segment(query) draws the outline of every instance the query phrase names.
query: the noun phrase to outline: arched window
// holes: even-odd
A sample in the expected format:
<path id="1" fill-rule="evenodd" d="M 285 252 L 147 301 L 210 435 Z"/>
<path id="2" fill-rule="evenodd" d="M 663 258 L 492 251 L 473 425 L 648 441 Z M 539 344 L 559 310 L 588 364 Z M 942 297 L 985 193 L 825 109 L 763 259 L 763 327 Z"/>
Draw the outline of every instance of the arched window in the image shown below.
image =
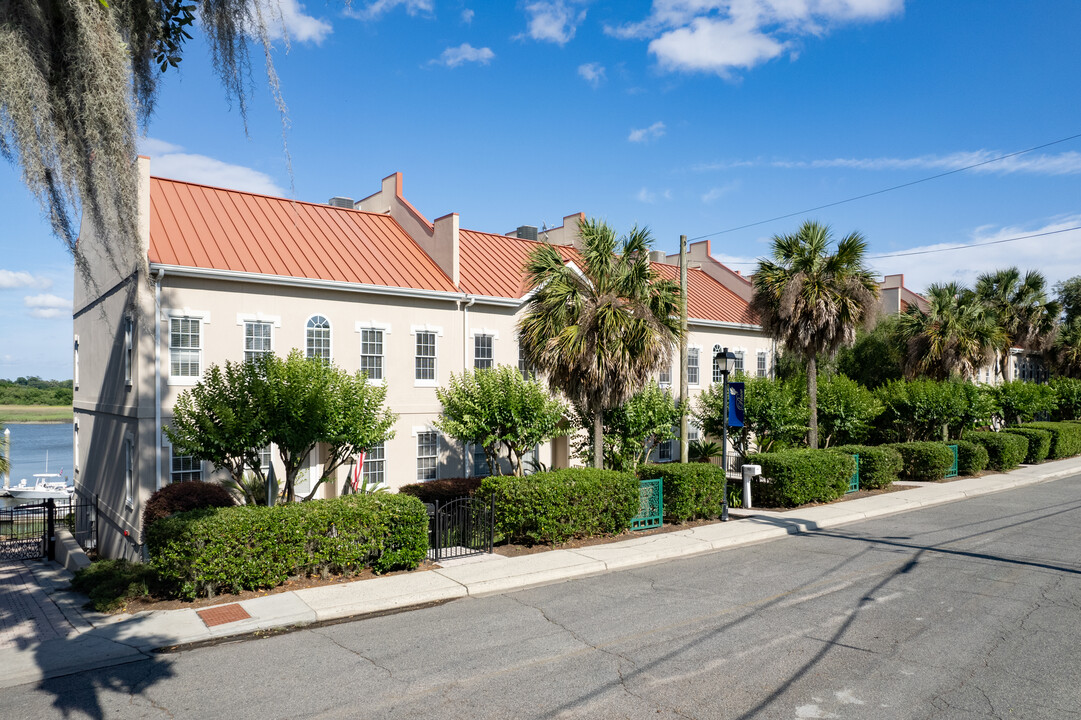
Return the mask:
<path id="1" fill-rule="evenodd" d="M 306 357 L 317 357 L 327 361 L 331 359 L 330 335 L 331 331 L 329 321 L 321 315 L 315 315 L 308 320 L 306 328 Z"/>

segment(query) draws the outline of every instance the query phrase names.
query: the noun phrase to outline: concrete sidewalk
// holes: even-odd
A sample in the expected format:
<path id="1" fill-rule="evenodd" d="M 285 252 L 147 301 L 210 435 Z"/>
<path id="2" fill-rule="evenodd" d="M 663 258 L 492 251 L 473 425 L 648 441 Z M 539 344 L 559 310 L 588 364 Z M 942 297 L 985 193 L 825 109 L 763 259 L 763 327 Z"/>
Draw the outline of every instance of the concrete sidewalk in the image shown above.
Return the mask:
<path id="1" fill-rule="evenodd" d="M 480 561 L 447 563 L 440 569 L 281 593 L 200 610 L 186 609 L 110 616 L 80 610 L 84 597 L 65 590 L 68 574 L 53 563 L 26 563 L 36 578 L 41 593 L 31 599 L 56 627 L 36 633 L 28 632 L 0 643 L 0 687 L 9 687 L 89 669 L 144 659 L 159 648 L 203 642 L 264 630 L 289 627 L 401 609 L 465 597 L 500 593 L 744 545 L 1044 482 L 1081 473 L 1081 457 L 1026 467 L 1004 474 L 962 479 L 947 483 L 928 483 L 901 491 L 790 512 L 738 510 L 741 519 L 583 548 L 556 550 L 518 557 L 486 556 Z M 46 596 L 59 612 L 51 613 L 41 596 Z M 0 617 L 9 609 L 0 603 Z"/>

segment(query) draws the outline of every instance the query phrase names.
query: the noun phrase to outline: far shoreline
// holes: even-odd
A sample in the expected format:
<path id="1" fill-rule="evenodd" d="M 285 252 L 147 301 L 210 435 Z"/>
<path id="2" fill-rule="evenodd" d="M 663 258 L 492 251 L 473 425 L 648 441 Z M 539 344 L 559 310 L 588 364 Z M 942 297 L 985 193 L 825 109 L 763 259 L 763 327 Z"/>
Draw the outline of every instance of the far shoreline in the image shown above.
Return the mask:
<path id="1" fill-rule="evenodd" d="M 61 424 L 66 424 L 74 422 L 74 412 L 72 406 L 12 405 L 0 405 L 0 424 L 7 425 L 36 424 L 42 423 Z"/>

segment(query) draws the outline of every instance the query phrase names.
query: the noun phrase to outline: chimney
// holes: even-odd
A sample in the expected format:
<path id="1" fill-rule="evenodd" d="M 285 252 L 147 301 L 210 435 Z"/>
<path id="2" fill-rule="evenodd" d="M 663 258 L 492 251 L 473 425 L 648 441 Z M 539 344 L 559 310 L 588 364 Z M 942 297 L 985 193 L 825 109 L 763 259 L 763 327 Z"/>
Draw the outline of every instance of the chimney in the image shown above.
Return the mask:
<path id="1" fill-rule="evenodd" d="M 518 227 L 515 232 L 515 237 L 534 241 L 538 241 L 538 228 L 535 226 L 530 226 L 524 225 Z"/>
<path id="2" fill-rule="evenodd" d="M 667 256 L 664 251 L 656 250 L 651 250 L 649 253 L 649 258 L 651 262 L 663 263 L 667 262 Z"/>
<path id="3" fill-rule="evenodd" d="M 351 209 L 355 207 L 352 198 L 341 196 L 335 196 L 328 200 L 327 204 L 333 207 Z"/>

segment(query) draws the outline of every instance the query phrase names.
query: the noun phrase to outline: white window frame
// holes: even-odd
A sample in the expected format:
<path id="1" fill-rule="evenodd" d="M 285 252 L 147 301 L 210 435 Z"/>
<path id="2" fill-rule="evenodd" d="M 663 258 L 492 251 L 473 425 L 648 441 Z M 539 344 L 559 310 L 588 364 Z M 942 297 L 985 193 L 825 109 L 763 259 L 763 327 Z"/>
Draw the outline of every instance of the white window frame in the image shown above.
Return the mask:
<path id="1" fill-rule="evenodd" d="M 426 325 L 412 325 L 410 329 L 410 334 L 414 339 L 414 387 L 438 387 L 439 369 L 438 357 L 439 351 L 439 339 L 443 334 L 442 327 Z M 431 358 L 433 362 L 432 372 L 434 376 L 430 379 L 421 379 L 417 377 L 418 373 L 417 362 L 421 356 L 417 355 L 417 339 L 420 334 L 429 334 L 433 336 L 433 354 Z"/>
<path id="2" fill-rule="evenodd" d="M 260 355 L 266 354 L 274 352 L 276 334 L 275 329 L 281 329 L 281 317 L 266 314 L 260 312 L 256 313 L 238 313 L 236 317 L 237 326 L 243 328 L 242 343 L 242 353 L 241 357 L 247 360 L 248 353 L 252 352 L 256 352 Z M 269 337 L 270 339 L 270 347 L 265 350 L 256 351 L 252 351 L 247 348 L 247 324 L 263 324 L 270 325 L 271 329 Z"/>
<path id="3" fill-rule="evenodd" d="M 768 352 L 764 350 L 759 350 L 756 354 L 757 361 L 756 373 L 758 377 L 763 378 L 768 376 L 769 369 L 768 366 Z"/>
<path id="4" fill-rule="evenodd" d="M 735 357 L 733 364 L 733 373 L 740 372 L 746 374 L 745 362 L 746 352 L 743 350 L 735 350 L 733 353 Z"/>
<path id="5" fill-rule="evenodd" d="M 124 316 L 124 373 L 125 385 L 130 388 L 133 383 L 134 325 L 134 320 L 133 316 L 129 314 Z"/>
<path id="6" fill-rule="evenodd" d="M 368 357 L 380 357 L 380 378 L 374 378 L 369 375 L 367 379 L 370 384 L 381 384 L 385 382 L 388 368 L 386 360 L 387 344 L 387 336 L 391 334 L 391 324 L 363 321 L 358 321 L 355 325 L 355 330 L 360 337 L 360 352 L 359 359 L 361 372 L 365 371 L 363 358 Z M 365 332 L 376 331 L 380 332 L 381 355 L 367 355 L 363 354 Z"/>
<path id="7" fill-rule="evenodd" d="M 687 380 L 689 386 L 699 386 L 701 383 L 701 352 L 702 348 L 699 346 L 688 346 L 687 365 Z M 692 365 L 692 357 L 694 361 Z"/>
<path id="8" fill-rule="evenodd" d="M 673 373 L 673 364 L 670 360 L 666 368 L 661 369 L 658 374 L 658 384 L 663 387 L 669 387 L 672 385 Z"/>
<path id="9" fill-rule="evenodd" d="M 361 470 L 362 480 L 370 490 L 376 486 L 386 486 L 386 447 L 387 443 L 384 441 L 369 449 L 365 454 L 364 464 Z M 379 479 L 376 480 L 372 471 L 372 463 L 378 463 L 378 469 Z M 375 458 L 371 457 L 371 453 L 378 449 L 381 453 L 381 457 Z"/>
<path id="10" fill-rule="evenodd" d="M 134 508 L 134 438 L 131 433 L 127 433 L 124 438 L 125 450 L 124 456 L 125 460 L 125 504 L 128 511 Z"/>
<path id="11" fill-rule="evenodd" d="M 494 335 L 479 332 L 473 334 L 473 370 L 482 369 L 478 364 L 478 361 L 482 360 L 489 364 L 482 367 L 489 369 L 495 367 L 494 348 L 495 339 Z M 482 339 L 486 339 L 488 346 L 487 350 L 491 354 L 488 358 L 478 358 L 478 344 Z"/>
<path id="12" fill-rule="evenodd" d="M 73 343 L 73 390 L 79 390 L 79 347 L 80 339 L 78 334 L 75 333 Z"/>
<path id="13" fill-rule="evenodd" d="M 211 323 L 211 312 L 205 311 L 193 310 L 189 308 L 171 309 L 166 308 L 162 312 L 164 317 L 167 321 L 166 331 L 169 338 L 169 369 L 167 385 L 194 385 L 200 381 L 205 370 L 205 363 L 206 335 L 204 326 Z M 199 367 L 199 375 L 174 375 L 172 371 L 172 355 L 174 349 L 172 345 L 172 323 L 173 319 L 185 319 L 194 320 L 199 323 L 199 347 L 197 347 Z M 192 348 L 177 348 L 181 350 L 189 350 Z"/>
<path id="14" fill-rule="evenodd" d="M 326 337 L 327 355 L 324 360 L 329 363 L 333 356 L 333 325 L 326 314 L 317 313 L 308 317 L 304 325 L 304 353 L 306 358 L 319 357 L 311 353 L 309 333 L 318 330 L 326 330 L 327 338 Z M 313 327 L 312 323 L 318 318 L 326 323 L 326 327 Z"/>
<path id="15" fill-rule="evenodd" d="M 204 470 L 203 463 L 192 458 L 198 470 L 193 469 L 189 469 L 178 471 L 174 469 L 174 462 L 180 458 L 189 458 L 193 456 L 189 455 L 178 455 L 174 446 L 169 445 L 169 465 L 168 469 L 169 475 L 169 483 L 203 481 L 204 477 Z M 189 474 L 198 472 L 198 478 L 186 480 L 175 480 L 174 477 L 179 474 Z"/>
<path id="16" fill-rule="evenodd" d="M 482 445 L 478 443 L 471 443 L 472 470 L 471 477 L 489 477 L 492 473 Z M 478 453 L 483 460 L 478 466 Z M 482 466 L 486 472 L 483 473 L 479 470 Z"/>
<path id="17" fill-rule="evenodd" d="M 79 451 L 79 421 L 76 417 L 73 422 L 73 476 L 77 479 L 79 475 L 80 462 Z"/>
<path id="18" fill-rule="evenodd" d="M 243 323 L 242 353 L 245 361 L 252 360 L 273 353 L 274 337 L 273 324 L 256 320 L 250 320 Z M 265 338 L 268 342 L 268 347 L 261 349 L 248 349 L 249 332 L 249 328 L 257 328 L 265 328 L 269 331 L 267 337 Z M 261 341 L 265 339 L 260 336 L 258 337 L 253 334 L 251 339 Z"/>
<path id="19" fill-rule="evenodd" d="M 428 426 L 413 427 L 412 436 L 415 440 L 416 468 L 416 474 L 417 482 L 425 482 L 439 479 L 439 470 L 440 434 L 435 428 Z M 434 435 L 435 455 L 421 455 L 421 447 L 422 435 L 427 435 L 429 434 Z M 422 477 L 421 459 L 427 460 L 430 459 L 434 460 L 432 471 L 433 477 Z M 427 471 L 428 467 L 423 470 Z"/>

